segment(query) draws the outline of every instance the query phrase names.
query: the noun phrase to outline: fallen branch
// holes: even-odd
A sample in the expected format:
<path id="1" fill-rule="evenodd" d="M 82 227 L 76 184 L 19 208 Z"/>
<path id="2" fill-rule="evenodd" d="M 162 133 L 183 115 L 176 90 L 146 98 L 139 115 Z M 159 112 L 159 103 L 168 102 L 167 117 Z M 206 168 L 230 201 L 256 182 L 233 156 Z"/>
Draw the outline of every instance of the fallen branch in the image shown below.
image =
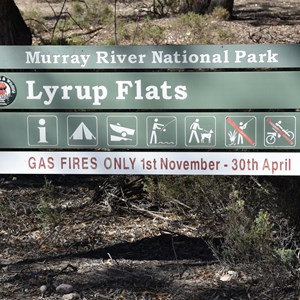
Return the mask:
<path id="1" fill-rule="evenodd" d="M 132 207 L 130 208 L 132 208 L 138 211 L 142 212 L 151 216 L 155 218 L 159 218 L 165 220 L 169 220 L 169 218 L 167 218 L 161 215 L 170 215 L 170 213 L 165 213 L 155 212 L 155 213 L 151 211 L 141 208 L 131 203 L 128 204 Z"/>

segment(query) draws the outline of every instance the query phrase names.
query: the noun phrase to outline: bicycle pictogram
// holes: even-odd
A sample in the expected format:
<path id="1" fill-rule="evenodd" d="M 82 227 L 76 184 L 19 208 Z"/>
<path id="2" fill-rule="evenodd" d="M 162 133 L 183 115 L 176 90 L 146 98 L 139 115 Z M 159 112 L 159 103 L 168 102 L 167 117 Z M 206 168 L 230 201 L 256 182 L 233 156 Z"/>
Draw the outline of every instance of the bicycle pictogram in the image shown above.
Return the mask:
<path id="1" fill-rule="evenodd" d="M 266 120 L 267 124 L 269 124 L 271 128 L 271 131 L 267 131 L 266 134 L 265 139 L 266 145 L 272 145 L 280 143 L 287 144 L 291 146 L 292 146 L 296 143 L 294 142 L 295 136 L 295 132 L 285 126 L 289 126 L 285 124 L 284 125 L 281 119 L 277 121 L 271 120 L 271 118 L 267 117 Z"/>

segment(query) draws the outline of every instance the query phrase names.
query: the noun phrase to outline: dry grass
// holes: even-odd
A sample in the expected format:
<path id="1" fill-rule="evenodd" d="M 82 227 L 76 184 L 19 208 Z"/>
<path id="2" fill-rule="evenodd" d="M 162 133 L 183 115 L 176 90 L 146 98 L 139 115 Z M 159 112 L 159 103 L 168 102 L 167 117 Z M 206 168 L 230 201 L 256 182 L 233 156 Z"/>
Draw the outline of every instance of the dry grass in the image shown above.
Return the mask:
<path id="1" fill-rule="evenodd" d="M 260 43 L 299 43 L 300 23 L 298 0 L 290 0 L 285 2 L 260 0 L 250 3 L 245 0 L 236 0 L 235 3 L 233 20 L 227 20 L 220 11 L 210 16 L 202 17 L 196 16 L 185 18 L 174 13 L 174 9 L 164 9 L 165 16 L 154 16 L 153 11 L 153 0 L 137 1 L 117 1 L 117 27 L 115 31 L 113 1 L 102 0 L 102 5 L 99 5 L 99 1 L 92 0 L 80 1 L 66 1 L 66 6 L 62 9 L 63 1 L 16 0 L 17 3 L 22 11 L 27 22 L 34 32 L 34 44 L 52 43 L 79 44 L 113 44 L 117 42 L 124 45 L 129 44 L 223 44 L 228 43 L 237 44 Z"/>

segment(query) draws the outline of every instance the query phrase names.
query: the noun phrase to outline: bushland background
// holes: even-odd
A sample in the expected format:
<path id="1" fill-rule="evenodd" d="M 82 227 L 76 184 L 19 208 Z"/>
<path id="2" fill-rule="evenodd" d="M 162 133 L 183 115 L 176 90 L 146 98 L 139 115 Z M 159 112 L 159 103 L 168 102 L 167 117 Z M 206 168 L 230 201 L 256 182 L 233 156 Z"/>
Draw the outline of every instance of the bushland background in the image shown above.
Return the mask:
<path id="1" fill-rule="evenodd" d="M 20 176 L 0 176 L 0 299 L 77 299 L 157 299 L 161 300 L 174 299 L 261 299 L 299 299 L 300 255 L 299 240 L 300 186 L 298 177 L 209 176 Z M 298 0 L 276 1 L 250 0 L 236 0 L 231 18 L 224 9 L 217 9 L 211 14 L 179 13 L 177 0 L 138 1 L 130 0 L 109 1 L 101 0 L 70 1 L 17 0 L 16 2 L 33 34 L 33 44 L 94 45 L 118 44 L 122 45 L 143 44 L 219 44 L 300 43 L 300 10 Z M 54 288 L 62 283 L 72 285 L 77 294 L 66 296 L 58 295 Z"/>

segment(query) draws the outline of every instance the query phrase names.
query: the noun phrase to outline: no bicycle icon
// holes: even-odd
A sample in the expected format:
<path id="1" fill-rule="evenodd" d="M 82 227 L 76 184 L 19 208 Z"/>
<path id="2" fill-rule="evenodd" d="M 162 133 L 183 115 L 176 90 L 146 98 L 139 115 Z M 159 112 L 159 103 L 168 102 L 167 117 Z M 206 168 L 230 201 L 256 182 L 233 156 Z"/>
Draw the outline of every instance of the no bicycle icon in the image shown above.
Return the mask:
<path id="1" fill-rule="evenodd" d="M 281 116 L 276 115 L 272 116 L 265 116 L 265 136 L 264 143 L 266 147 L 294 147 L 296 144 L 296 120 L 295 116 Z"/>

